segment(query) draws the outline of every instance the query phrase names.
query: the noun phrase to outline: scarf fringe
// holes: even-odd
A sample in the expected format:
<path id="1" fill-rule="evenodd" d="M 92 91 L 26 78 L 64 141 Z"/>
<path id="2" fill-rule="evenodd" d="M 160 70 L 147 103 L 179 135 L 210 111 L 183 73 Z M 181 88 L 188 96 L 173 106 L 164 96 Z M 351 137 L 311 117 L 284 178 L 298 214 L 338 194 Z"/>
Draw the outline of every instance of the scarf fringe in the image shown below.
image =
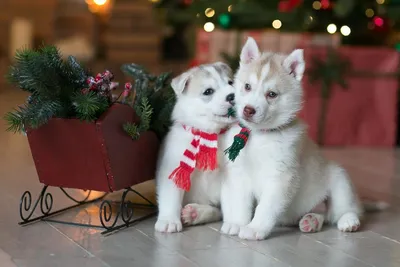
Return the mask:
<path id="1" fill-rule="evenodd" d="M 228 155 L 229 161 L 230 159 L 233 163 L 240 153 L 241 149 L 243 149 L 245 144 L 244 140 L 243 139 L 239 139 L 235 137 L 233 142 L 232 145 L 225 150 L 224 153 Z"/>
<path id="2" fill-rule="evenodd" d="M 199 152 L 197 155 L 196 164 L 196 168 L 200 169 L 201 170 L 215 170 L 217 167 L 217 148 L 212 148 L 205 146 L 200 145 Z"/>
<path id="3" fill-rule="evenodd" d="M 241 126 L 242 127 L 240 133 L 236 135 L 235 134 L 234 140 L 231 146 L 227 148 L 224 152 L 226 154 L 228 154 L 228 158 L 233 162 L 237 158 L 240 153 L 240 152 L 245 146 L 247 142 L 249 136 L 250 130 L 245 127 Z"/>
<path id="4" fill-rule="evenodd" d="M 169 179 L 172 179 L 174 183 L 175 183 L 177 187 L 186 191 L 188 191 L 190 190 L 191 182 L 190 177 L 193 170 L 190 169 L 189 166 L 183 166 L 181 165 L 178 167 L 170 174 Z"/>

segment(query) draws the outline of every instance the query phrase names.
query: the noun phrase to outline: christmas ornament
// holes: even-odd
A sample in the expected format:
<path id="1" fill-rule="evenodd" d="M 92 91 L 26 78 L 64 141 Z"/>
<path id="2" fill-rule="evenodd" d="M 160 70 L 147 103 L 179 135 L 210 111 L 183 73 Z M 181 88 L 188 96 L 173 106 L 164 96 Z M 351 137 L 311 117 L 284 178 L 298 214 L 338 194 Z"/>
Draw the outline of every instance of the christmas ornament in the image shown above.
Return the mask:
<path id="1" fill-rule="evenodd" d="M 192 140 L 190 144 L 190 148 L 186 149 L 183 154 L 183 158 L 180 162 L 180 165 L 170 174 L 169 179 L 172 179 L 178 187 L 186 191 L 190 191 L 191 182 L 190 177 L 193 172 L 195 168 L 202 170 L 215 170 L 217 167 L 217 147 L 218 133 L 209 133 L 189 127 L 183 126 L 186 130 L 191 132 L 193 136 Z M 222 130 L 220 134 L 224 133 L 227 130 Z"/>
<path id="2" fill-rule="evenodd" d="M 114 75 L 109 71 L 107 70 L 102 73 L 99 73 L 94 77 L 91 76 L 86 79 L 86 81 L 88 88 L 86 88 L 82 89 L 82 93 L 85 94 L 90 91 L 93 91 L 100 95 L 108 97 L 112 102 L 113 97 L 112 96 L 112 91 L 116 89 L 117 88 L 119 84 L 111 81 L 114 79 Z"/>
<path id="3" fill-rule="evenodd" d="M 132 84 L 130 83 L 125 83 L 124 90 L 122 94 L 122 102 L 125 103 L 126 103 L 127 99 L 129 96 L 131 92 L 132 88 Z"/>

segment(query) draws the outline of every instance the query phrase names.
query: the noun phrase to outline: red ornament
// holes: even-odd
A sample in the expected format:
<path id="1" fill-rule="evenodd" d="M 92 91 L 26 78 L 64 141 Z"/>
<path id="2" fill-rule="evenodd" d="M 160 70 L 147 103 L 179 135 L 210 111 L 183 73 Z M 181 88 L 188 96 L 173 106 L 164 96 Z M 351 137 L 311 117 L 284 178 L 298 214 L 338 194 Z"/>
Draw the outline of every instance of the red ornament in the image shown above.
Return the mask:
<path id="1" fill-rule="evenodd" d="M 125 89 L 127 90 L 131 90 L 132 88 L 132 84 L 130 83 L 125 83 Z"/>

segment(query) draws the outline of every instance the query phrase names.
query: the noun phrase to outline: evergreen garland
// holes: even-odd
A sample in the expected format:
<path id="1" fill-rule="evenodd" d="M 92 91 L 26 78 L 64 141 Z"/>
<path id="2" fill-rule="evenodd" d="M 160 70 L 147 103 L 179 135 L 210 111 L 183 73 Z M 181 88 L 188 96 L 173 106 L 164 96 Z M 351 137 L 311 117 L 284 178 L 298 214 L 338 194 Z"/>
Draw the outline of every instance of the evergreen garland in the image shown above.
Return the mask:
<path id="1" fill-rule="evenodd" d="M 13 84 L 30 94 L 25 104 L 7 113 L 4 117 L 8 125 L 8 131 L 16 132 L 24 132 L 28 129 L 36 129 L 45 124 L 52 118 L 75 118 L 89 122 L 95 121 L 112 105 L 111 86 L 112 74 L 107 71 L 93 78 L 71 55 L 67 60 L 63 60 L 59 51 L 55 46 L 45 46 L 37 50 L 27 49 L 16 52 L 15 62 L 10 68 L 7 79 Z M 123 125 L 124 131 L 135 140 L 139 138 L 141 133 L 148 131 L 154 131 L 161 140 L 170 126 L 170 117 L 175 101 L 175 95 L 170 85 L 170 73 L 164 73 L 158 76 L 150 74 L 141 66 L 134 64 L 127 64 L 122 66 L 123 72 L 134 79 L 133 94 L 124 96 L 123 103 L 132 106 L 140 120 L 139 124 L 129 122 Z"/>
<path id="2" fill-rule="evenodd" d="M 92 121 L 98 118 L 111 104 L 109 97 L 105 95 L 95 92 L 86 92 L 82 89 L 89 87 L 86 82 L 89 74 L 76 60 L 74 57 L 70 56 L 67 60 L 63 60 L 59 51 L 55 46 L 44 46 L 37 50 L 27 49 L 21 50 L 16 53 L 14 64 L 10 67 L 8 75 L 8 80 L 21 89 L 31 94 L 28 98 L 25 104 L 10 112 L 5 115 L 5 119 L 8 125 L 8 131 L 17 132 L 23 132 L 28 128 L 35 129 L 45 124 L 53 117 L 64 118 L 77 118 L 87 121 Z"/>
<path id="3" fill-rule="evenodd" d="M 134 64 L 126 64 L 121 67 L 123 72 L 134 79 L 134 88 L 135 96 L 132 105 L 140 119 L 140 124 L 126 123 L 123 127 L 126 133 L 134 139 L 138 139 L 141 133 L 151 130 L 155 132 L 160 140 L 164 137 L 168 130 L 171 123 L 170 118 L 175 102 L 175 95 L 170 85 L 171 73 L 163 73 L 158 76 L 150 74 L 141 66 Z"/>

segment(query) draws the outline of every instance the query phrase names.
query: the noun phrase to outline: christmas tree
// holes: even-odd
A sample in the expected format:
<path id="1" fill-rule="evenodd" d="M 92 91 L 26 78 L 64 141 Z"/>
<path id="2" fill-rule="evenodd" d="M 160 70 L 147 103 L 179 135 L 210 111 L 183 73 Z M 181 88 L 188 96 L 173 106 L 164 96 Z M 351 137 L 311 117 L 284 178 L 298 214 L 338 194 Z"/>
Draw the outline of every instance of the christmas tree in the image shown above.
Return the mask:
<path id="1" fill-rule="evenodd" d="M 165 10 L 166 21 L 172 25 L 183 22 L 200 25 L 206 31 L 212 31 L 216 28 L 239 30 L 273 28 L 283 31 L 312 32 L 326 32 L 331 33 L 340 32 L 343 36 L 343 42 L 348 44 L 379 45 L 385 44 L 385 39 L 392 31 L 400 28 L 400 0 L 267 0 L 204 0 L 200 1 L 188 0 L 175 1 L 171 0 L 162 0 L 156 6 Z"/>

